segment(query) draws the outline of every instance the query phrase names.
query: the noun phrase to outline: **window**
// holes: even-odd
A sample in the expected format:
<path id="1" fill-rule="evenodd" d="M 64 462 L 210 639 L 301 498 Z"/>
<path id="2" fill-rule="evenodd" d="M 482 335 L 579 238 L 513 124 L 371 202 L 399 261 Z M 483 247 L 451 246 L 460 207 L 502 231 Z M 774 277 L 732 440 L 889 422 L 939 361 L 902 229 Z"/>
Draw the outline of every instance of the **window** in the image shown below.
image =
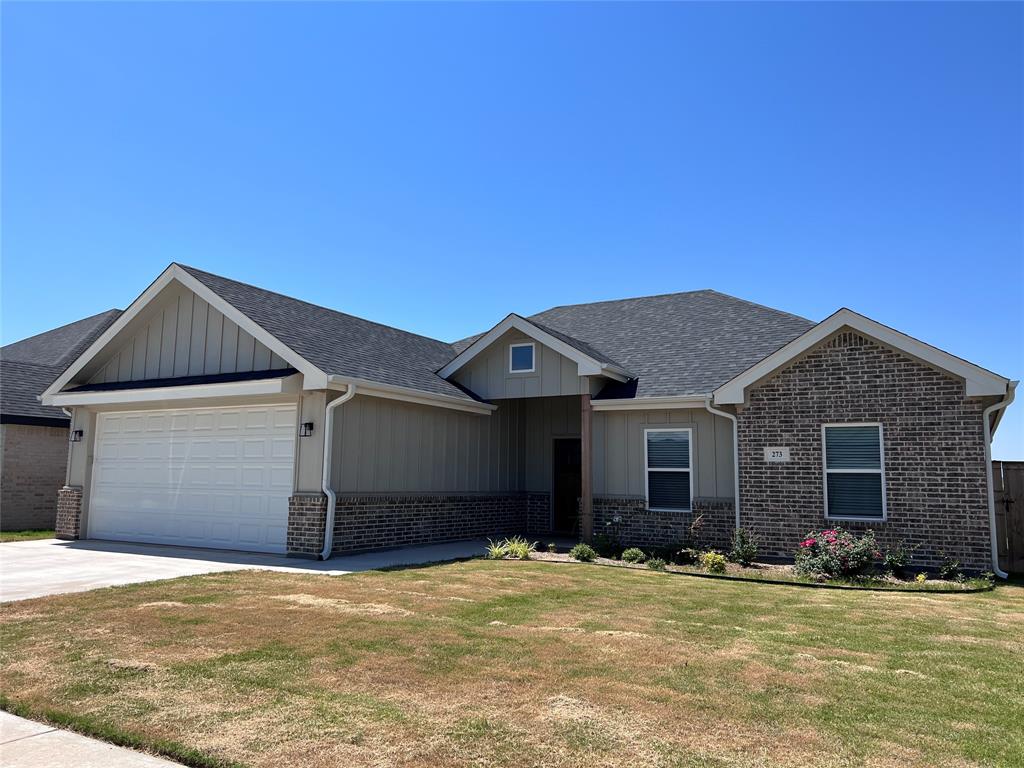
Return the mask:
<path id="1" fill-rule="evenodd" d="M 645 433 L 645 461 L 647 505 L 649 509 L 665 511 L 690 511 L 692 492 L 691 429 L 647 429 Z"/>
<path id="2" fill-rule="evenodd" d="M 517 373 L 526 373 L 535 371 L 534 360 L 534 343 L 510 344 L 510 372 Z"/>
<path id="3" fill-rule="evenodd" d="M 823 425 L 824 477 L 824 490 L 826 517 L 844 519 L 885 520 L 886 511 L 882 428 L 880 424 L 844 424 L 840 425 Z"/>

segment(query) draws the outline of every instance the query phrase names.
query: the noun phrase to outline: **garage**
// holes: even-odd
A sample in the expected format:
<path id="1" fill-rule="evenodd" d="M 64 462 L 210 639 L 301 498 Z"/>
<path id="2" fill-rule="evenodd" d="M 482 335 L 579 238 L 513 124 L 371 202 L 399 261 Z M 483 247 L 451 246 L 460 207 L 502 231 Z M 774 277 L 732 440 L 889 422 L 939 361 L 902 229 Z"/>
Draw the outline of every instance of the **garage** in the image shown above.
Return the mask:
<path id="1" fill-rule="evenodd" d="M 285 553 L 289 497 L 292 491 L 297 417 L 294 403 L 232 407 L 106 412 L 98 415 L 87 529 L 89 538 L 275 553 Z"/>

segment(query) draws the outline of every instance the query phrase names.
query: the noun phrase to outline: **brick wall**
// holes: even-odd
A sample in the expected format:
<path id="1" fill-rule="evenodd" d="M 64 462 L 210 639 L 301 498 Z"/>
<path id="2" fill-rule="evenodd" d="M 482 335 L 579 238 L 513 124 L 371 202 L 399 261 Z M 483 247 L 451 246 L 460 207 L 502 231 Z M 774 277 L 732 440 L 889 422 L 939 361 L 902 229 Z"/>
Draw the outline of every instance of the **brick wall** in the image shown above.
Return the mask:
<path id="1" fill-rule="evenodd" d="M 0 527 L 4 530 L 48 529 L 55 527 L 57 494 L 65 481 L 68 450 L 68 428 L 59 427 L 33 426 L 17 424 L 2 424 L 0 428 L 2 432 L 2 468 L 0 472 Z"/>
<path id="2" fill-rule="evenodd" d="M 333 552 L 349 552 L 473 538 L 500 536 L 522 533 L 526 527 L 527 498 L 523 493 L 489 495 L 427 495 L 413 494 L 391 495 L 340 495 L 337 500 Z"/>
<path id="3" fill-rule="evenodd" d="M 78 487 L 64 486 L 57 492 L 56 518 L 55 523 L 56 537 L 60 539 L 74 540 L 81 538 L 82 496 L 82 489 Z"/>
<path id="4" fill-rule="evenodd" d="M 703 516 L 702 535 L 698 545 L 702 547 L 723 549 L 727 547 L 734 527 L 733 503 L 731 499 L 694 498 L 693 503 L 693 512 L 674 512 L 648 510 L 644 497 L 611 497 L 603 496 L 593 498 L 595 534 L 614 536 L 623 546 L 635 546 L 651 548 L 678 548 L 687 543 L 691 526 L 696 516 Z"/>
<path id="5" fill-rule="evenodd" d="M 526 527 L 528 532 L 532 534 L 550 534 L 552 526 L 552 516 L 550 494 L 530 492 L 526 494 Z"/>
<path id="6" fill-rule="evenodd" d="M 919 546 L 912 564 L 925 567 L 939 564 L 942 551 L 961 560 L 965 567 L 982 570 L 990 568 L 988 519 L 981 401 L 965 399 L 963 383 L 850 331 L 836 334 L 809 354 L 749 391 L 749 404 L 738 412 L 742 525 L 758 534 L 761 555 L 791 557 L 800 538 L 810 530 L 837 524 L 851 530 L 874 529 L 884 548 L 902 540 Z M 822 466 L 821 424 L 845 422 L 881 422 L 883 429 L 888 521 L 875 523 L 827 521 L 824 512 Z M 767 464 L 763 456 L 764 447 L 787 446 L 792 452 L 788 463 Z"/>
<path id="7" fill-rule="evenodd" d="M 327 497 L 323 494 L 303 494 L 291 496 L 288 501 L 287 548 L 287 555 L 301 557 L 318 557 L 323 550 L 323 536 L 325 528 L 327 505 Z"/>

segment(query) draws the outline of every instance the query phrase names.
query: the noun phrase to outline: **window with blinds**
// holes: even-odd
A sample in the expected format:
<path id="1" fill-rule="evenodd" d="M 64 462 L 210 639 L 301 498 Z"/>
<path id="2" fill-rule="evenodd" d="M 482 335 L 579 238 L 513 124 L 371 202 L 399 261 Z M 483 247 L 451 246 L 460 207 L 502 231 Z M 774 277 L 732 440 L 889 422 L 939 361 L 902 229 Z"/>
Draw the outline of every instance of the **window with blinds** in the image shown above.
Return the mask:
<path id="1" fill-rule="evenodd" d="M 665 511 L 690 511 L 692 492 L 691 436 L 690 429 L 645 429 L 645 461 L 647 505 L 649 509 Z"/>
<path id="2" fill-rule="evenodd" d="M 882 429 L 880 424 L 823 425 L 824 476 L 826 516 L 830 518 L 849 519 L 884 520 L 886 515 Z"/>

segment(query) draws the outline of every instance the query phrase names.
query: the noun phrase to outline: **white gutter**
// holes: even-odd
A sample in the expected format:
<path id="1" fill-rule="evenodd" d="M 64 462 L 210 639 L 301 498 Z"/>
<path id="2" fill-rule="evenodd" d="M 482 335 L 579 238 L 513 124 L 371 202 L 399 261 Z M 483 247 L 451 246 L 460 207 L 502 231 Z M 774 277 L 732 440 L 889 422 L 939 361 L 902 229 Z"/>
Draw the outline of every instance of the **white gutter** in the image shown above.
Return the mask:
<path id="1" fill-rule="evenodd" d="M 713 414 L 722 416 L 732 421 L 733 432 L 734 494 L 735 528 L 740 530 L 740 499 L 739 466 L 738 425 L 738 421 L 735 415 L 725 411 L 714 408 L 711 404 L 711 396 L 705 398 L 704 405 L 707 411 Z"/>
<path id="2" fill-rule="evenodd" d="M 488 415 L 499 407 L 498 406 L 476 400 L 426 392 L 402 386 L 384 384 L 363 379 L 332 374 L 329 378 L 328 389 L 335 389 L 359 385 L 361 395 L 397 400 Z"/>
<path id="3" fill-rule="evenodd" d="M 1005 397 L 987 408 L 983 411 L 985 463 L 987 482 L 987 495 L 990 529 L 991 561 L 993 573 L 1003 579 L 1008 579 L 1008 574 L 999 568 L 998 555 L 998 542 L 996 530 L 996 522 L 994 484 L 992 467 L 991 450 L 992 431 L 989 417 L 992 412 L 1003 410 L 1013 402 L 1015 397 L 1015 389 L 1019 381 L 1011 381 L 1008 385 Z"/>
<path id="4" fill-rule="evenodd" d="M 333 546 L 333 535 L 335 518 L 336 496 L 330 484 L 333 423 L 333 410 L 348 401 L 356 394 L 356 384 L 350 384 L 344 394 L 327 404 L 325 416 L 323 462 L 322 483 L 322 489 L 327 497 L 328 503 L 325 520 L 324 541 L 324 546 L 320 556 L 320 560 L 326 560 L 330 558 Z"/>
<path id="5" fill-rule="evenodd" d="M 643 410 L 681 408 L 699 408 L 703 406 L 709 397 L 708 395 L 696 395 L 692 396 L 682 396 L 630 398 L 612 398 L 592 400 L 592 407 L 594 411 L 634 410 Z"/>

